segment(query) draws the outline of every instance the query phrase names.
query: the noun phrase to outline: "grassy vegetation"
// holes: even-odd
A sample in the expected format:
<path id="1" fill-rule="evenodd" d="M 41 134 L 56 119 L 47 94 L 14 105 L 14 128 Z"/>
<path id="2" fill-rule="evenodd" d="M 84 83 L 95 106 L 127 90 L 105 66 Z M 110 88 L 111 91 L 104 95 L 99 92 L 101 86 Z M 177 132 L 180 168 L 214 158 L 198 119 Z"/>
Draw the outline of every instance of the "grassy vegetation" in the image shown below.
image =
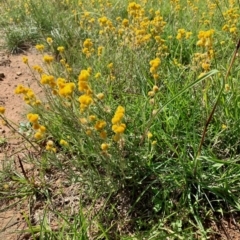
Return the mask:
<path id="1" fill-rule="evenodd" d="M 7 0 L 1 2 L 1 25 L 6 35 L 6 47 L 13 52 L 18 52 L 33 44 L 42 55 L 44 66 L 32 66 L 26 57 L 22 59 L 28 65 L 46 96 L 40 100 L 28 86 L 18 86 L 14 92 L 21 95 L 30 108 L 25 124 L 21 129 L 28 143 L 32 145 L 35 155 L 31 154 L 17 161 L 31 163 L 39 172 L 25 173 L 24 164 L 18 172 L 9 166 L 0 173 L 2 185 L 0 195 L 1 201 L 9 199 L 27 199 L 31 207 L 40 202 L 42 207 L 39 219 L 32 220 L 31 212 L 23 214 L 28 226 L 27 232 L 35 239 L 102 239 L 206 239 L 214 235 L 209 224 L 223 217 L 236 217 L 240 209 L 239 121 L 240 113 L 238 60 L 236 56 L 240 20 L 238 1 L 187 1 L 183 0 L 159 1 L 140 0 L 135 2 L 111 0 L 79 1 L 75 0 L 57 1 L 20 0 L 16 1 Z M 5 108 L 0 107 L 1 117 L 11 128 L 9 120 L 4 117 Z"/>

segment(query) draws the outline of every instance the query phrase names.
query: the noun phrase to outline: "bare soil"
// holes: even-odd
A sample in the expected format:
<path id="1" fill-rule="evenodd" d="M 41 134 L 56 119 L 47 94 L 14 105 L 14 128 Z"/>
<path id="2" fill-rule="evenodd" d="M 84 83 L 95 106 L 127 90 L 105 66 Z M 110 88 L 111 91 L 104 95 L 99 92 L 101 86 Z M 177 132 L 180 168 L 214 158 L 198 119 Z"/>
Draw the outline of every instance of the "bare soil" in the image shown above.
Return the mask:
<path id="1" fill-rule="evenodd" d="M 36 64 L 41 65 L 42 61 L 41 56 L 33 48 L 23 54 L 15 55 L 11 55 L 3 51 L 0 54 L 0 106 L 4 106 L 6 109 L 6 117 L 18 125 L 20 122 L 26 122 L 26 117 L 27 107 L 21 96 L 14 94 L 14 90 L 17 86 L 19 84 L 30 87 L 38 95 L 41 91 L 28 66 L 22 62 L 22 57 L 27 55 L 30 65 L 32 66 Z M 27 239 L 31 239 L 30 235 L 21 231 L 27 228 L 26 215 L 23 213 L 27 213 L 29 208 L 29 203 L 27 200 L 15 205 L 17 200 L 6 200 L 2 199 L 0 194 L 0 239 L 8 240 Z M 24 140 L 20 137 L 14 131 L 10 130 L 2 124 L 0 124 L 0 171 L 5 171 L 8 165 L 12 165 L 12 167 L 19 171 L 19 163 L 17 158 L 20 156 L 23 157 L 25 148 L 23 146 Z M 233 218 L 231 217 L 227 219 L 220 219 L 218 223 L 211 223 L 213 233 L 211 239 L 233 239 L 235 240 L 240 239 L 240 224 Z M 74 199 L 80 199 L 76 190 L 80 186 L 71 186 L 65 188 L 63 194 L 54 200 L 54 204 L 60 207 L 67 204 L 74 205 Z M 31 215 L 36 219 L 40 215 L 42 214 L 44 203 L 39 198 L 32 207 Z M 58 187 L 61 186 L 64 181 L 56 172 L 55 175 L 50 181 L 52 181 L 53 191 L 57 191 Z M 24 169 L 32 171 L 36 174 L 36 172 L 31 165 L 25 164 Z M 52 219 L 52 226 L 54 229 L 54 219 Z M 1 183 L 3 186 L 5 183 Z"/>
<path id="2" fill-rule="evenodd" d="M 28 66 L 22 62 L 23 56 L 27 56 L 32 65 L 41 64 L 41 56 L 33 49 L 23 54 L 15 55 L 11 55 L 3 51 L 0 52 L 0 105 L 6 107 L 5 117 L 17 125 L 13 126 L 18 130 L 18 125 L 22 122 L 26 122 L 26 118 L 25 114 L 27 110 L 27 106 L 19 95 L 15 95 L 14 91 L 18 84 L 30 87 L 37 93 L 41 91 L 33 77 L 31 72 Z M 16 201 L 9 200 L 4 201 L 0 199 L 0 239 L 10 240 L 17 239 L 22 235 L 16 232 L 26 227 L 26 222 L 24 219 L 23 213 L 27 207 L 26 203 L 22 203 L 11 207 Z M 0 126 L 0 171 L 6 171 L 8 167 L 19 169 L 17 162 L 17 156 L 23 156 L 25 153 L 24 141 L 17 133 L 1 123 Z M 29 166 L 25 166 L 25 170 L 31 167 Z M 4 185 L 6 183 L 0 183 Z"/>

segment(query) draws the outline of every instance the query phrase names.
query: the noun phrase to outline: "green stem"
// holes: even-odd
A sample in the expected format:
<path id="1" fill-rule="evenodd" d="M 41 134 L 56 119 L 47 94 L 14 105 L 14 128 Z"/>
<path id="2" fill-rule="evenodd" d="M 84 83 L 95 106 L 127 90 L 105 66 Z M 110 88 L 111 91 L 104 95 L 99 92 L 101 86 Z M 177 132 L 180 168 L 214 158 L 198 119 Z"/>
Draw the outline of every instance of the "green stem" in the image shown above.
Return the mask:
<path id="1" fill-rule="evenodd" d="M 232 58 L 230 63 L 226 74 L 221 88 L 220 90 L 216 101 L 206 122 L 201 139 L 198 150 L 197 157 L 195 158 L 194 169 L 194 175 L 196 174 L 197 170 L 197 165 L 199 157 L 201 154 L 202 145 L 203 145 L 207 131 L 209 125 L 212 119 L 217 106 L 221 95 L 223 91 L 225 84 L 232 68 L 232 67 L 237 55 L 237 53 L 240 47 L 240 39 L 239 39 L 237 44 Z"/>
<path id="2" fill-rule="evenodd" d="M 10 129 L 11 129 L 22 137 L 37 151 L 38 151 L 38 150 L 28 138 L 18 131 L 17 130 L 16 128 L 11 125 L 13 124 L 10 124 L 8 120 L 0 114 L 0 118 L 6 123 L 6 126 Z"/>

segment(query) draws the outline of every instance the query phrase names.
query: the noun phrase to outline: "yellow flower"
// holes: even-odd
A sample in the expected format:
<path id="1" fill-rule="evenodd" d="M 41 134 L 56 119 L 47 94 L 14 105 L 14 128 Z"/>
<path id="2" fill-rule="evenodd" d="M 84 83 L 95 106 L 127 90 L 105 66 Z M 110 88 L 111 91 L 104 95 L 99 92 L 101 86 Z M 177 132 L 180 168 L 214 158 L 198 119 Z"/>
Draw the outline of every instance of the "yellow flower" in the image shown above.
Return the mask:
<path id="1" fill-rule="evenodd" d="M 209 71 L 210 69 L 210 64 L 205 62 L 204 63 L 203 62 L 201 66 L 202 68 L 203 69 L 206 71 Z"/>
<path id="2" fill-rule="evenodd" d="M 109 149 L 109 144 L 105 143 L 103 143 L 101 144 L 101 148 L 103 151 L 107 151 L 108 147 Z"/>
<path id="3" fill-rule="evenodd" d="M 79 81 L 88 81 L 88 79 L 90 76 L 90 74 L 88 70 L 82 70 L 80 73 L 79 77 L 78 78 Z"/>
<path id="4" fill-rule="evenodd" d="M 39 74 L 43 73 L 43 69 L 39 66 L 38 65 L 34 65 L 33 68 L 33 69 L 39 73 Z"/>
<path id="5" fill-rule="evenodd" d="M 155 94 L 155 92 L 153 91 L 149 91 L 148 94 L 148 96 L 153 97 Z"/>
<path id="6" fill-rule="evenodd" d="M 88 39 L 85 40 L 83 44 L 84 49 L 85 48 L 89 48 L 88 49 L 92 47 L 93 45 L 93 44 L 92 40 L 88 38 Z"/>
<path id="7" fill-rule="evenodd" d="M 89 128 L 87 131 L 86 129 L 86 135 L 91 136 L 92 132 Z"/>
<path id="8" fill-rule="evenodd" d="M 57 85 L 56 84 L 54 76 L 50 75 L 48 75 L 44 74 L 43 76 L 42 74 L 41 81 L 40 79 L 41 84 L 47 84 L 52 88 L 53 88 Z"/>
<path id="9" fill-rule="evenodd" d="M 66 97 L 71 96 L 75 88 L 75 84 L 71 82 L 69 83 L 67 83 L 63 86 L 65 87 L 60 88 L 59 92 L 59 96 L 60 95 L 64 97 Z"/>
<path id="10" fill-rule="evenodd" d="M 106 66 L 110 69 L 114 68 L 113 67 L 113 63 L 110 63 Z"/>
<path id="11" fill-rule="evenodd" d="M 87 82 L 85 81 L 79 81 L 78 84 L 78 89 L 80 92 L 84 92 L 88 94 L 88 95 L 92 93 L 92 91 L 89 86 Z"/>
<path id="12" fill-rule="evenodd" d="M 25 55 L 22 59 L 23 63 L 28 64 L 28 57 L 25 57 Z"/>
<path id="13" fill-rule="evenodd" d="M 177 40 L 180 40 L 184 38 L 186 33 L 185 29 L 178 29 L 178 33 L 176 37 Z"/>
<path id="14" fill-rule="evenodd" d="M 53 56 L 46 55 L 43 57 L 43 61 L 49 64 L 54 60 Z"/>
<path id="15" fill-rule="evenodd" d="M 67 147 L 69 145 L 68 142 L 62 139 L 60 141 L 60 145 Z"/>
<path id="16" fill-rule="evenodd" d="M 94 126 L 97 131 L 98 129 L 98 131 L 103 129 L 106 125 L 106 122 L 104 120 L 100 120 L 96 122 L 95 126 Z"/>
<path id="17" fill-rule="evenodd" d="M 91 104 L 93 102 L 92 98 L 88 95 L 84 94 L 85 95 L 81 95 L 79 98 L 79 102 L 84 105 L 88 105 L 87 106 Z"/>
<path id="18" fill-rule="evenodd" d="M 89 73 L 90 75 L 92 72 L 92 68 L 90 67 L 88 67 L 87 70 Z"/>
<path id="19" fill-rule="evenodd" d="M 61 59 L 60 62 L 63 66 L 64 65 L 66 64 L 66 59 Z"/>
<path id="20" fill-rule="evenodd" d="M 55 153 L 56 153 L 56 148 L 52 147 L 48 145 L 46 145 L 46 149 L 47 151 L 51 151 Z"/>
<path id="21" fill-rule="evenodd" d="M 121 106 L 118 106 L 118 107 L 113 118 L 112 119 L 112 124 L 116 124 L 121 122 L 124 116 L 125 109 Z"/>
<path id="22" fill-rule="evenodd" d="M 43 138 L 43 134 L 40 132 L 36 132 L 34 136 L 34 138 L 38 140 Z"/>
<path id="23" fill-rule="evenodd" d="M 56 49 L 61 53 L 65 51 L 63 50 L 65 50 L 63 46 L 60 46 Z"/>
<path id="24" fill-rule="evenodd" d="M 15 94 L 23 94 L 21 93 L 25 94 L 27 91 L 25 87 L 21 85 L 18 85 L 15 90 L 15 92 L 14 90 Z"/>
<path id="25" fill-rule="evenodd" d="M 52 147 L 54 146 L 54 142 L 51 140 L 50 140 L 47 142 L 47 146 Z"/>
<path id="26" fill-rule="evenodd" d="M 98 49 L 98 56 L 101 56 L 102 55 L 103 47 L 104 46 L 99 46 Z"/>
<path id="27" fill-rule="evenodd" d="M 127 19 L 123 19 L 122 24 L 124 27 L 128 27 L 129 24 L 129 20 Z"/>
<path id="28" fill-rule="evenodd" d="M 118 124 L 114 124 L 112 127 L 112 131 L 117 134 L 121 134 L 125 131 L 126 127 L 127 126 L 123 123 L 119 124 L 118 126 Z"/>
<path id="29" fill-rule="evenodd" d="M 34 130 L 38 130 L 40 128 L 40 124 L 38 122 L 34 122 L 32 127 Z"/>
<path id="30" fill-rule="evenodd" d="M 153 136 L 154 135 L 150 132 L 148 132 L 147 135 L 148 139 L 152 138 Z"/>
<path id="31" fill-rule="evenodd" d="M 46 127 L 42 125 L 41 124 L 38 131 L 42 133 L 45 133 L 46 131 Z"/>
<path id="32" fill-rule="evenodd" d="M 5 108 L 2 106 L 0 106 L 0 114 L 4 114 L 5 112 Z"/>
<path id="33" fill-rule="evenodd" d="M 44 48 L 44 45 L 42 44 L 38 44 L 34 47 L 39 51 L 42 52 Z"/>
<path id="34" fill-rule="evenodd" d="M 48 44 L 51 45 L 53 43 L 53 39 L 49 37 L 46 39 Z"/>
<path id="35" fill-rule="evenodd" d="M 84 125 L 88 123 L 87 119 L 85 118 L 80 118 L 79 120 L 81 124 L 85 124 Z"/>
<path id="36" fill-rule="evenodd" d="M 151 67 L 156 68 L 160 65 L 161 61 L 160 58 L 156 58 L 154 59 L 149 62 L 151 66 Z"/>
<path id="37" fill-rule="evenodd" d="M 237 32 L 237 28 L 235 27 L 231 27 L 229 30 L 230 33 L 236 34 Z"/>
<path id="38" fill-rule="evenodd" d="M 96 116 L 95 115 L 91 115 L 87 118 L 91 121 L 95 121 L 96 120 Z"/>
<path id="39" fill-rule="evenodd" d="M 156 92 L 154 93 L 158 92 L 159 88 L 158 86 L 154 85 L 152 90 L 154 91 L 152 92 Z"/>
<path id="40" fill-rule="evenodd" d="M 41 100 L 36 100 L 34 104 L 32 105 L 41 105 L 42 104 Z"/>
<path id="41" fill-rule="evenodd" d="M 28 115 L 27 113 L 27 118 L 29 121 L 30 122 L 33 124 L 38 122 L 39 116 L 40 115 L 36 114 L 29 113 Z"/>
<path id="42" fill-rule="evenodd" d="M 100 77 L 101 75 L 101 73 L 99 72 L 95 74 L 95 77 L 96 79 Z"/>
<path id="43" fill-rule="evenodd" d="M 104 98 L 104 94 L 102 93 L 100 93 L 95 96 L 100 100 L 102 100 Z"/>
<path id="44" fill-rule="evenodd" d="M 227 125 L 223 124 L 222 123 L 222 128 L 223 130 L 227 129 Z"/>
<path id="45" fill-rule="evenodd" d="M 100 136 L 102 139 L 106 139 L 107 137 L 107 132 L 106 131 L 102 131 L 100 132 Z"/>

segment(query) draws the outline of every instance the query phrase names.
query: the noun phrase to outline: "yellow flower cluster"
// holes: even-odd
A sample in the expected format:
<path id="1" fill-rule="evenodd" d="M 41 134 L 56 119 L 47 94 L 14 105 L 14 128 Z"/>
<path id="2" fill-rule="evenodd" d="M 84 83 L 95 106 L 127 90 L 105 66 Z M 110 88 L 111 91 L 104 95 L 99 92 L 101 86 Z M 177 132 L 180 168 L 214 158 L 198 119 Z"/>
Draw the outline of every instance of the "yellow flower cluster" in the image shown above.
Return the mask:
<path id="1" fill-rule="evenodd" d="M 86 128 L 86 134 L 89 136 L 91 136 L 93 131 L 92 131 L 93 129 L 97 131 L 99 135 L 102 139 L 106 139 L 107 137 L 107 133 L 105 129 L 107 125 L 106 121 L 105 121 L 101 119 L 96 119 L 98 118 L 94 115 L 90 115 L 86 118 L 80 118 L 79 120 L 82 125 L 82 126 Z M 91 123 L 91 127 L 90 125 Z"/>
<path id="2" fill-rule="evenodd" d="M 105 16 L 104 16 L 100 18 L 99 17 L 98 22 L 99 24 L 102 29 L 102 30 L 99 31 L 99 34 L 102 35 L 105 33 L 115 32 L 116 29 L 115 28 L 113 25 L 112 21 Z"/>
<path id="3" fill-rule="evenodd" d="M 71 82 L 67 83 L 65 78 L 59 78 L 58 77 L 57 82 L 54 77 L 55 76 L 49 75 L 44 74 L 43 76 L 42 74 L 41 81 L 40 79 L 41 84 L 45 84 L 49 85 L 52 90 L 53 94 L 55 94 L 56 96 L 57 92 L 60 96 L 66 97 L 70 97 L 71 96 L 73 92 L 76 87 L 74 83 Z M 57 86 L 58 88 L 58 89 L 56 88 Z"/>
<path id="4" fill-rule="evenodd" d="M 161 15 L 159 10 L 155 12 L 155 16 L 151 22 L 151 28 L 152 26 L 151 32 L 153 36 L 158 36 L 162 33 L 164 28 L 167 23 L 164 21 L 162 16 Z"/>
<path id="5" fill-rule="evenodd" d="M 84 94 L 79 97 L 80 107 L 81 112 L 82 112 L 91 105 L 93 101 L 92 97 L 86 94 Z"/>
<path id="6" fill-rule="evenodd" d="M 108 150 L 109 146 L 110 145 L 106 143 L 102 143 L 101 146 L 101 150 L 102 148 L 103 152 L 106 152 Z"/>
<path id="7" fill-rule="evenodd" d="M 54 146 L 54 142 L 52 140 L 48 140 L 50 141 L 47 141 L 46 148 L 46 150 L 52 152 L 56 153 L 56 148 Z"/>
<path id="8" fill-rule="evenodd" d="M 48 64 L 52 63 L 54 59 L 54 57 L 49 55 L 45 55 L 43 58 L 43 61 Z"/>
<path id="9" fill-rule="evenodd" d="M 132 3 L 129 3 L 127 10 L 130 16 L 136 17 L 142 14 L 143 14 L 144 10 L 142 9 L 140 5 L 135 2 L 130 2 Z"/>
<path id="10" fill-rule="evenodd" d="M 148 92 L 148 96 L 150 97 L 149 103 L 152 105 L 156 104 L 155 103 L 154 97 L 157 92 L 159 91 L 159 87 L 155 85 L 154 85 L 151 91 Z"/>
<path id="11" fill-rule="evenodd" d="M 150 68 L 150 72 L 152 75 L 155 81 L 156 80 L 157 80 L 159 76 L 158 77 L 157 71 L 161 63 L 161 62 L 160 58 L 156 58 L 152 60 L 149 62 L 149 63 L 151 67 Z"/>
<path id="12" fill-rule="evenodd" d="M 59 95 L 68 98 L 66 97 L 71 97 L 71 96 L 73 92 L 76 87 L 75 83 L 72 82 L 66 83 L 66 80 L 63 78 L 58 78 L 57 81 L 57 85 L 59 89 L 58 92 Z"/>
<path id="13" fill-rule="evenodd" d="M 22 59 L 22 60 L 24 64 L 28 64 L 28 58 L 24 56 Z"/>
<path id="14" fill-rule="evenodd" d="M 49 45 L 52 45 L 53 41 L 54 40 L 50 37 L 49 36 L 46 40 Z"/>
<path id="15" fill-rule="evenodd" d="M 44 73 L 43 72 L 43 69 L 38 65 L 34 65 L 32 68 L 40 74 Z"/>
<path id="16" fill-rule="evenodd" d="M 90 72 L 87 70 L 81 70 L 81 71 L 78 77 L 78 90 L 81 92 L 83 92 L 89 95 L 92 94 L 92 91 L 88 83 L 89 78 L 90 76 Z"/>
<path id="17" fill-rule="evenodd" d="M 95 22 L 95 18 L 91 16 L 91 13 L 87 11 L 86 11 L 81 15 L 81 19 L 80 22 L 79 22 L 82 29 L 91 30 L 92 27 Z M 77 14 L 75 13 L 74 15 L 76 19 L 77 15 Z"/>
<path id="18" fill-rule="evenodd" d="M 99 25 L 103 27 L 103 26 L 107 26 L 109 22 L 112 22 L 105 16 L 102 17 L 98 19 Z"/>
<path id="19" fill-rule="evenodd" d="M 214 31 L 215 30 L 211 29 L 207 31 L 200 31 L 198 35 L 198 39 L 199 39 L 197 43 L 197 46 L 199 46 L 203 47 L 207 49 L 212 49 L 212 44 L 213 40 L 212 37 L 214 33 Z"/>
<path id="20" fill-rule="evenodd" d="M 98 131 L 100 131 L 104 128 L 105 128 L 107 124 L 106 123 L 104 120 L 98 120 L 95 125 L 95 129 Z"/>
<path id="21" fill-rule="evenodd" d="M 99 46 L 98 49 L 98 56 L 100 57 L 102 54 L 104 47 L 103 46 Z"/>
<path id="22" fill-rule="evenodd" d="M 211 62 L 214 56 L 213 43 L 213 38 L 214 30 L 212 29 L 205 31 L 200 31 L 198 35 L 197 47 L 198 46 L 202 47 L 202 48 L 204 52 L 202 53 L 195 53 L 194 55 L 194 59 L 193 59 L 200 68 L 205 72 L 209 71 L 210 70 Z"/>
<path id="23" fill-rule="evenodd" d="M 183 29 L 178 29 L 178 32 L 176 38 L 177 40 L 188 39 L 189 39 L 192 34 L 192 32 L 187 32 L 185 29 L 181 28 Z"/>
<path id="24" fill-rule="evenodd" d="M 118 107 L 111 122 L 112 122 L 112 130 L 115 134 L 114 139 L 113 137 L 114 141 L 119 141 L 121 139 L 122 135 L 124 132 L 126 128 L 126 125 L 123 123 L 122 122 L 125 112 L 125 111 L 124 107 L 120 106 L 118 106 Z"/>
<path id="25" fill-rule="evenodd" d="M 41 104 L 41 101 L 36 99 L 36 97 L 32 89 L 25 87 L 21 85 L 18 85 L 15 90 L 15 94 L 23 94 L 24 96 L 24 102 L 25 100 L 26 104 L 28 104 L 32 106 Z"/>
<path id="26" fill-rule="evenodd" d="M 61 146 L 68 147 L 69 146 L 68 142 L 62 139 L 61 139 L 59 143 L 60 143 Z"/>
<path id="27" fill-rule="evenodd" d="M 90 104 L 92 104 L 93 101 L 92 96 L 92 91 L 90 87 L 88 82 L 90 75 L 90 69 L 86 70 L 82 70 L 79 75 L 78 78 L 78 89 L 79 91 L 85 93 L 79 97 L 80 107 L 81 111 L 83 111 L 87 108 L 88 108 Z"/>
<path id="28" fill-rule="evenodd" d="M 82 51 L 84 55 L 85 54 L 87 58 L 91 56 L 91 55 L 94 51 L 93 44 L 92 40 L 88 38 L 88 39 L 85 40 L 83 44 L 83 47 Z"/>
<path id="29" fill-rule="evenodd" d="M 27 116 L 28 121 L 32 124 L 32 128 L 37 131 L 36 132 L 34 135 L 34 138 L 37 140 L 39 140 L 43 138 L 46 131 L 46 127 L 42 125 L 40 125 L 38 121 L 39 119 L 39 115 L 37 114 L 29 113 Z"/>
<path id="30" fill-rule="evenodd" d="M 54 76 L 52 75 L 43 74 L 40 81 L 41 84 L 45 85 L 45 84 L 50 86 L 53 91 L 56 86 L 56 82 Z"/>
<path id="31" fill-rule="evenodd" d="M 238 27 L 237 27 L 239 20 L 240 16 L 239 12 L 239 8 L 233 7 L 227 10 L 227 11 L 223 13 L 224 18 L 226 22 L 222 28 L 223 31 L 229 32 L 233 35 L 236 36 L 238 33 Z"/>
<path id="32" fill-rule="evenodd" d="M 61 53 L 63 53 L 65 49 L 63 46 L 60 46 L 56 49 Z"/>
<path id="33" fill-rule="evenodd" d="M 68 73 L 72 72 L 72 69 L 69 64 L 66 63 L 66 59 L 62 58 L 60 61 L 60 62 L 65 68 L 67 72 Z"/>
<path id="34" fill-rule="evenodd" d="M 44 45 L 42 44 L 38 44 L 34 47 L 40 52 L 42 52 L 44 49 Z"/>

